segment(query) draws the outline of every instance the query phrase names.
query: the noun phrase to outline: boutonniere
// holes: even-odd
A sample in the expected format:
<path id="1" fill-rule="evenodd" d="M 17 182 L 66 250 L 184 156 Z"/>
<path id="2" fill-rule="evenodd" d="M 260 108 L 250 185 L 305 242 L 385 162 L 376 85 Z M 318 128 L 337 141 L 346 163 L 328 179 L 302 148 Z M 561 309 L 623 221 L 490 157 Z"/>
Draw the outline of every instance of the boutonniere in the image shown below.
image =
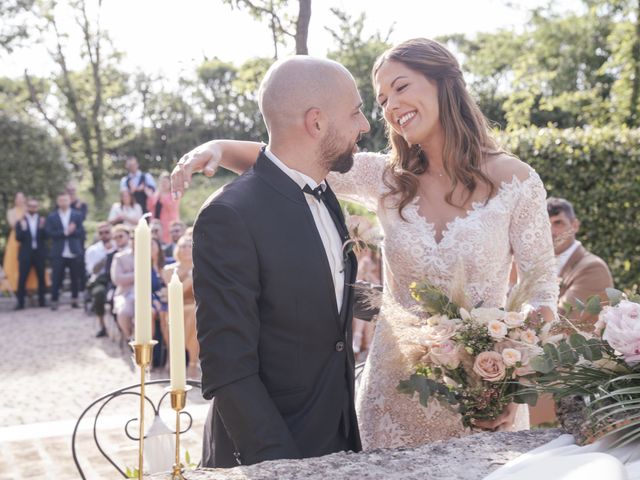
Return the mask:
<path id="1" fill-rule="evenodd" d="M 343 242 L 342 248 L 345 259 L 353 251 L 356 255 L 360 254 L 363 250 L 368 249 L 376 251 L 380 248 L 380 244 L 382 240 L 382 235 L 380 230 L 374 222 L 363 216 L 357 215 L 350 215 L 345 211 L 345 223 L 350 236 Z"/>

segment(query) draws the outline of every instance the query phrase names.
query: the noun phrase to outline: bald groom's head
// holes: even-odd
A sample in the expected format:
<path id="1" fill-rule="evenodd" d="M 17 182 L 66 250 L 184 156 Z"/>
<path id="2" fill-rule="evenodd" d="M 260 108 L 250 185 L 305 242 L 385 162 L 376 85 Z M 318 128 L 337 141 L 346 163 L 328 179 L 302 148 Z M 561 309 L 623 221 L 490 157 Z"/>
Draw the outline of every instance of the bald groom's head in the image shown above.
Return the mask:
<path id="1" fill-rule="evenodd" d="M 312 108 L 317 108 L 331 115 L 337 103 L 344 100 L 344 95 L 357 89 L 353 77 L 345 67 L 334 61 L 298 55 L 275 62 L 267 72 L 260 86 L 259 93 L 259 107 L 270 134 L 284 131 L 303 124 L 305 113 Z"/>

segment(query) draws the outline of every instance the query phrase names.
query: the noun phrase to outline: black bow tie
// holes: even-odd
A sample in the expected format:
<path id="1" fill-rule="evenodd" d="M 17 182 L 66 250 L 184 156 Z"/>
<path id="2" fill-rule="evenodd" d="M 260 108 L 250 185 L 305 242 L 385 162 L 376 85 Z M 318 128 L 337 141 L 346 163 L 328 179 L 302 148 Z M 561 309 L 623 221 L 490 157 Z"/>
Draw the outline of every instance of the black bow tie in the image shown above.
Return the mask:
<path id="1" fill-rule="evenodd" d="M 324 191 L 321 185 L 319 185 L 315 188 L 312 189 L 308 184 L 304 186 L 303 191 L 305 193 L 313 196 L 319 201 L 323 201 L 323 195 Z"/>

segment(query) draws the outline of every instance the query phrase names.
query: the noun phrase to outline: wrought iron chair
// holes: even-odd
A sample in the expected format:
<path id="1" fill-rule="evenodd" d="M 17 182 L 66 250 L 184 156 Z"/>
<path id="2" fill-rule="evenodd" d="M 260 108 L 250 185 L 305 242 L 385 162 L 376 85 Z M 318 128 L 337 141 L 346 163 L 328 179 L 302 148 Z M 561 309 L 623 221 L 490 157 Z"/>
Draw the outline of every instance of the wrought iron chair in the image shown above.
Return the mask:
<path id="1" fill-rule="evenodd" d="M 81 478 L 86 480 L 84 471 L 79 461 L 77 452 L 76 443 L 79 427 L 83 419 L 95 408 L 97 408 L 93 422 L 93 439 L 98 450 L 101 454 L 119 473 L 124 478 L 128 478 L 127 474 L 111 457 L 104 449 L 98 437 L 98 431 L 97 426 L 98 420 L 105 407 L 114 400 L 127 396 L 140 397 L 139 389 L 141 384 L 136 384 L 113 391 L 97 399 L 87 406 L 78 419 L 75 425 L 72 436 L 72 454 L 74 462 Z M 152 408 L 155 416 L 158 416 L 164 400 L 170 393 L 166 392 L 158 399 L 157 404 L 146 394 L 145 399 Z M 129 433 L 129 425 L 140 420 L 137 418 L 132 418 L 125 423 L 124 428 L 124 434 L 131 440 L 136 442 L 139 440 L 136 436 Z M 186 416 L 188 420 L 185 427 L 181 429 L 181 434 L 190 430 L 193 423 L 193 418 L 185 409 L 179 413 Z M 170 379 L 160 379 L 145 382 L 145 386 L 160 385 L 170 385 Z M 192 380 L 187 380 L 187 385 L 201 389 L 201 382 Z"/>

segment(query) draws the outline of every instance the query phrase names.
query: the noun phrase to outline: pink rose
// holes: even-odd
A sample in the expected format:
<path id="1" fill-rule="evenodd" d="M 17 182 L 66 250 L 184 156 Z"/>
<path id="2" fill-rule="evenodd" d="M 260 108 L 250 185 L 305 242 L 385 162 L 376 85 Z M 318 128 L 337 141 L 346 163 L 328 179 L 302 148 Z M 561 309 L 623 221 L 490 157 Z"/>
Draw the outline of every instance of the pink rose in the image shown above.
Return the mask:
<path id="1" fill-rule="evenodd" d="M 460 363 L 460 358 L 457 344 L 450 340 L 446 340 L 432 346 L 429 354 L 431 359 L 435 364 L 443 366 L 449 369 L 456 369 Z"/>
<path id="2" fill-rule="evenodd" d="M 615 307 L 603 310 L 601 317 L 604 322 L 604 332 L 602 336 L 603 340 L 607 341 L 611 347 L 622 355 L 624 359 L 630 366 L 640 362 L 640 305 L 624 300 Z"/>
<path id="3" fill-rule="evenodd" d="M 481 352 L 476 358 L 473 367 L 473 371 L 483 379 L 490 382 L 496 382 L 503 379 L 505 375 L 505 365 L 502 359 L 502 355 L 497 352 L 492 351 L 488 352 Z"/>

